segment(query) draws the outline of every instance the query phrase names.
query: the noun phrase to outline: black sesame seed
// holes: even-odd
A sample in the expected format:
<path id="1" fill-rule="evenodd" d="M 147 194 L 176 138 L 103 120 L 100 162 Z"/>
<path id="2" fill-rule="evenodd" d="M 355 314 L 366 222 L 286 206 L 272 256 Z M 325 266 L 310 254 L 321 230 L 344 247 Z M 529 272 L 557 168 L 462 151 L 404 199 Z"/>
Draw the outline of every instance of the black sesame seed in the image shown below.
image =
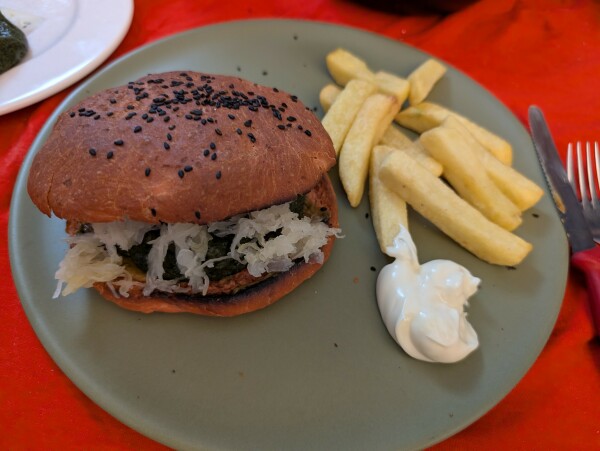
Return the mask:
<path id="1" fill-rule="evenodd" d="M 145 176 L 148 177 L 150 175 L 151 171 L 151 169 L 150 168 L 146 168 L 145 171 Z"/>
<path id="2" fill-rule="evenodd" d="M 82 112 L 81 113 L 86 111 L 86 109 L 82 107 L 83 108 L 79 108 L 78 111 L 78 112 Z"/>
<path id="3" fill-rule="evenodd" d="M 94 116 L 94 120 L 96 120 L 100 119 L 101 116 L 98 114 Z"/>
<path id="4" fill-rule="evenodd" d="M 220 136 L 222 136 L 222 132 L 218 127 L 216 130 L 215 128 L 215 133 Z"/>
<path id="5" fill-rule="evenodd" d="M 290 96 L 290 97 L 293 102 L 297 102 L 298 98 L 297 96 L 294 95 Z"/>
<path id="6" fill-rule="evenodd" d="M 208 156 L 210 153 L 209 149 L 205 149 L 203 152 L 204 157 L 205 156 Z"/>
<path id="7" fill-rule="evenodd" d="M 113 116 L 114 113 L 111 111 L 107 112 L 106 114 L 108 117 Z"/>
<path id="8" fill-rule="evenodd" d="M 133 130 L 134 133 L 140 133 L 138 132 L 142 131 L 142 127 L 138 125 L 134 127 Z"/>
<path id="9" fill-rule="evenodd" d="M 169 122 L 170 120 L 170 116 L 167 116 L 163 118 L 164 122 Z"/>
<path id="10" fill-rule="evenodd" d="M 114 141 L 114 145 L 118 146 L 122 146 L 124 143 L 125 142 L 121 139 L 119 139 Z"/>
<path id="11" fill-rule="evenodd" d="M 132 105 L 128 105 L 126 108 L 129 110 L 133 110 L 135 107 Z"/>
<path id="12" fill-rule="evenodd" d="M 153 208 L 150 209 L 152 216 L 156 216 L 157 213 L 155 209 Z"/>
<path id="13" fill-rule="evenodd" d="M 248 120 L 244 122 L 244 126 L 249 127 L 252 125 L 252 120 Z"/>
<path id="14" fill-rule="evenodd" d="M 184 117 L 189 120 L 192 120 L 193 118 L 194 117 L 190 114 L 186 114 Z"/>
<path id="15" fill-rule="evenodd" d="M 149 118 L 145 121 L 148 123 L 149 123 L 153 122 L 154 118 L 152 117 L 147 117 Z"/>
<path id="16" fill-rule="evenodd" d="M 293 122 L 297 120 L 296 119 L 294 116 L 288 116 L 287 119 L 289 122 Z"/>
<path id="17" fill-rule="evenodd" d="M 117 100 L 116 102 L 116 99 L 112 98 L 109 100 L 111 104 L 116 104 Z"/>
<path id="18" fill-rule="evenodd" d="M 168 142 L 164 142 L 163 145 L 165 150 L 169 150 L 170 148 L 170 146 Z"/>
<path id="19" fill-rule="evenodd" d="M 107 159 L 112 159 L 114 155 L 113 151 L 109 151 L 106 156 Z"/>
<path id="20" fill-rule="evenodd" d="M 181 178 L 183 178 L 185 174 L 183 170 L 179 170 L 178 172 L 178 176 Z"/>
<path id="21" fill-rule="evenodd" d="M 273 89 L 274 92 L 279 92 L 279 91 L 275 86 Z"/>
<path id="22" fill-rule="evenodd" d="M 211 160 L 216 160 L 217 156 L 216 152 L 215 154 L 214 152 L 211 156 Z"/>
<path id="23" fill-rule="evenodd" d="M 196 218 L 199 219 L 200 219 L 201 215 L 199 211 L 195 211 L 195 213 L 194 213 Z"/>
<path id="24" fill-rule="evenodd" d="M 184 171 L 187 172 L 189 172 L 193 170 L 193 167 L 189 165 L 187 165 L 184 167 Z"/>
<path id="25" fill-rule="evenodd" d="M 168 132 L 166 136 L 168 141 L 172 141 L 172 135 L 169 133 Z"/>
<path id="26" fill-rule="evenodd" d="M 286 127 L 284 127 L 286 126 L 281 124 L 276 127 L 281 130 L 285 130 Z"/>
<path id="27" fill-rule="evenodd" d="M 304 133 L 308 136 L 310 136 L 308 137 L 312 136 L 312 134 L 310 130 L 306 129 L 305 131 L 304 129 Z"/>
<path id="28" fill-rule="evenodd" d="M 212 150 L 216 149 L 216 144 L 213 142 L 211 142 L 209 146 Z"/>
<path id="29" fill-rule="evenodd" d="M 175 125 L 171 125 L 167 128 L 171 131 L 173 130 L 177 127 Z"/>
<path id="30" fill-rule="evenodd" d="M 255 143 L 256 142 L 256 138 L 255 137 L 252 133 L 248 133 L 247 135 L 252 143 Z"/>
<path id="31" fill-rule="evenodd" d="M 242 135 L 242 130 L 238 128 L 237 127 L 236 132 L 238 135 Z"/>
<path id="32" fill-rule="evenodd" d="M 129 120 L 134 117 L 137 113 L 136 112 L 132 112 L 128 114 L 127 115 L 125 118 L 127 120 Z"/>
<path id="33" fill-rule="evenodd" d="M 96 149 L 92 148 L 90 148 L 89 151 L 88 151 L 91 156 L 96 156 L 97 152 L 96 153 Z"/>
<path id="34" fill-rule="evenodd" d="M 234 118 L 236 117 L 232 114 L 228 114 L 228 118 L 232 120 L 236 119 Z"/>
<path id="35" fill-rule="evenodd" d="M 142 119 L 146 120 L 148 118 L 148 114 L 144 113 L 141 117 L 142 117 Z"/>
<path id="36" fill-rule="evenodd" d="M 75 112 L 72 112 L 68 115 L 72 118 L 75 117 L 76 113 L 75 115 Z"/>
<path id="37" fill-rule="evenodd" d="M 215 175 L 216 179 L 221 179 L 222 174 L 221 171 L 217 171 Z"/>

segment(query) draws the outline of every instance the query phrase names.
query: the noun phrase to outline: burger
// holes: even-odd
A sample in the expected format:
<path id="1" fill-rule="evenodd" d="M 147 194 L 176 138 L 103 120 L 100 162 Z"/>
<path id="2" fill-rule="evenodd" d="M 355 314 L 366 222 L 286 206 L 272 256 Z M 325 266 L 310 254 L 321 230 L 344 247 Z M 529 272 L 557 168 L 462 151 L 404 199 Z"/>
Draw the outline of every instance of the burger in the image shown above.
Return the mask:
<path id="1" fill-rule="evenodd" d="M 105 298 L 126 309 L 142 312 L 186 312 L 215 316 L 233 316 L 264 308 L 286 295 L 320 269 L 331 253 L 334 240 L 339 236 L 336 197 L 327 173 L 337 160 L 331 141 L 315 114 L 294 95 L 232 76 L 179 71 L 149 75 L 127 84 L 100 92 L 63 112 L 31 165 L 27 187 L 29 195 L 41 212 L 66 220 L 68 249 L 56 273 L 58 284 L 54 296 L 67 295 L 81 288 L 94 288 Z"/>

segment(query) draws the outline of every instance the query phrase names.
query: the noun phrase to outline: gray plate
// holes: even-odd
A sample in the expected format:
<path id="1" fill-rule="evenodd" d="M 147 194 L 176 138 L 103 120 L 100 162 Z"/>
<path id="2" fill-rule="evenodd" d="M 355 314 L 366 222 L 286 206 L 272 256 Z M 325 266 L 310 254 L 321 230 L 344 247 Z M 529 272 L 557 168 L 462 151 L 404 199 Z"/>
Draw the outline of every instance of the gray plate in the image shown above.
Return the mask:
<path id="1" fill-rule="evenodd" d="M 45 218 L 34 207 L 26 194 L 26 178 L 33 156 L 48 135 L 59 112 L 88 95 L 148 73 L 184 69 L 233 74 L 295 93 L 309 106 L 318 106 L 318 89 L 330 80 L 323 61 L 327 52 L 342 46 L 364 57 L 371 67 L 406 75 L 428 56 L 401 43 L 359 30 L 319 23 L 282 20 L 258 20 L 227 23 L 196 29 L 154 43 L 123 57 L 84 83 L 64 101 L 44 127 L 25 160 L 14 190 L 9 229 L 12 270 L 22 303 L 35 330 L 46 349 L 70 379 L 97 404 L 123 422 L 155 440 L 177 448 L 242 449 L 401 449 L 423 447 L 454 434 L 488 411 L 520 380 L 543 348 L 555 322 L 565 287 L 568 251 L 564 233 L 548 195 L 526 215 L 518 234 L 534 244 L 534 251 L 517 270 L 485 264 L 469 254 L 414 214 L 410 225 L 423 262 L 437 257 L 456 260 L 484 280 L 480 291 L 471 301 L 470 318 L 480 337 L 480 349 L 460 363 L 449 365 L 423 363 L 407 357 L 389 336 L 379 316 L 374 293 L 377 271 L 387 262 L 376 244 L 366 200 L 356 209 L 350 209 L 334 172 L 332 177 L 338 189 L 341 225 L 347 237 L 338 241 L 328 265 L 295 292 L 268 309 L 230 320 L 167 314 L 142 315 L 117 308 L 88 289 L 66 298 L 51 300 L 55 285 L 53 275 L 65 251 L 63 221 Z M 516 118 L 487 91 L 452 68 L 434 91 L 431 99 L 460 112 L 508 139 L 514 145 L 516 167 L 545 187 L 528 134 Z"/>

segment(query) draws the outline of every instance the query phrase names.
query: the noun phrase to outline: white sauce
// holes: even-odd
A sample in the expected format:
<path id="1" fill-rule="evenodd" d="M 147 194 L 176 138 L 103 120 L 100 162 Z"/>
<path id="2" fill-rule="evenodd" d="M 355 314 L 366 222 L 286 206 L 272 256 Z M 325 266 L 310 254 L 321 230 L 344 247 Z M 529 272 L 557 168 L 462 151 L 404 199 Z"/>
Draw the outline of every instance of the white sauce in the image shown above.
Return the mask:
<path id="1" fill-rule="evenodd" d="M 445 260 L 436 260 L 420 265 L 418 261 L 416 247 L 407 229 L 402 226 L 400 232 L 394 241 L 394 245 L 387 248 L 387 254 L 395 258 L 394 262 L 385 266 L 378 276 L 376 291 L 379 308 L 384 322 L 389 332 L 399 345 L 413 358 L 430 362 L 450 363 L 460 361 L 479 346 L 476 332 L 467 320 L 464 308 L 469 297 L 477 291 L 480 279 L 473 277 L 467 269 L 451 261 Z"/>

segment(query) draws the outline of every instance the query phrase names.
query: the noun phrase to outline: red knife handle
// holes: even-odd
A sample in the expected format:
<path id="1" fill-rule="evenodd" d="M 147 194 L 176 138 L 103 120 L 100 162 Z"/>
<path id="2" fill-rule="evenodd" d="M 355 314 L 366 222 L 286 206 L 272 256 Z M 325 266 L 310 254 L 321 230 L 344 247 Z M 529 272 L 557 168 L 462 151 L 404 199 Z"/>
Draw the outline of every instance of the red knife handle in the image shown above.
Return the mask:
<path id="1" fill-rule="evenodd" d="M 592 319 L 595 330 L 597 336 L 600 337 L 600 247 L 595 247 L 587 250 L 578 252 L 572 255 L 571 260 L 572 264 L 584 273 L 586 280 L 588 297 Z"/>

